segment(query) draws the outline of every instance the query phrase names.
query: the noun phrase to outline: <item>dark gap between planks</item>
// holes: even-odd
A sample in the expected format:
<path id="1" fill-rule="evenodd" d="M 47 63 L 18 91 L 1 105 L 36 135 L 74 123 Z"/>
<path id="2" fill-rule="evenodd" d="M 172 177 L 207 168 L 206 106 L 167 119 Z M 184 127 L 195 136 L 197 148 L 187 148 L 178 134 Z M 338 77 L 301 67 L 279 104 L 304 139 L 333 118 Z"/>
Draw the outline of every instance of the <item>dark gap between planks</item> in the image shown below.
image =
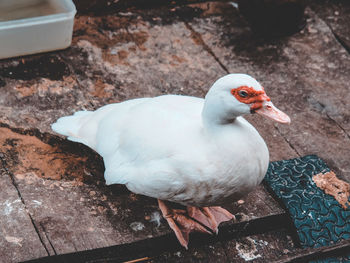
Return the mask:
<path id="1" fill-rule="evenodd" d="M 122 262 L 139 258 L 156 256 L 165 252 L 173 252 L 184 249 L 179 244 L 175 236 L 173 233 L 162 236 L 143 240 L 130 243 L 78 252 L 59 255 L 32 260 L 26 262 L 38 263 L 45 262 L 106 262 L 110 261 L 117 262 Z M 280 214 L 235 224 L 224 224 L 220 228 L 218 236 L 210 236 L 199 234 L 195 234 L 191 235 L 190 247 L 199 247 L 205 244 L 210 244 L 234 239 L 240 237 L 264 233 L 269 231 L 282 229 L 284 230 L 289 228 L 288 218 L 288 214 Z"/>

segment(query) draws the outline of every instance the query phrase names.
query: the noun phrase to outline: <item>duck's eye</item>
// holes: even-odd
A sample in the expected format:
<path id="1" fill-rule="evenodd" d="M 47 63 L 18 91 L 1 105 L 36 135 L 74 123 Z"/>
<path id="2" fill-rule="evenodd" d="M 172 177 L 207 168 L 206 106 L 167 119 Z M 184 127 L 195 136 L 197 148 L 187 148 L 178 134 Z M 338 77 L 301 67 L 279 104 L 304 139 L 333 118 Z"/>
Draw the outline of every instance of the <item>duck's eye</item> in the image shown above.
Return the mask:
<path id="1" fill-rule="evenodd" d="M 244 90 L 239 90 L 241 91 L 238 91 L 239 96 L 243 98 L 244 98 L 248 97 L 248 92 Z"/>

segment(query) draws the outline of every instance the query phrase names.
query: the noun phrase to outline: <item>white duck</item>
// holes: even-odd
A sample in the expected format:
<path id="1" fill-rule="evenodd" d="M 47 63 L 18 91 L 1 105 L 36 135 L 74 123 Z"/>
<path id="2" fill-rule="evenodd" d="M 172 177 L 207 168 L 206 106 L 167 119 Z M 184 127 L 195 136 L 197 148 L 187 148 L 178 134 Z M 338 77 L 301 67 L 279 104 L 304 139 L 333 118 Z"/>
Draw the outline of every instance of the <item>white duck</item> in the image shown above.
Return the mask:
<path id="1" fill-rule="evenodd" d="M 206 95 L 205 99 L 178 95 L 166 95 L 153 98 L 141 98 L 104 106 L 94 111 L 80 111 L 71 116 L 63 117 L 51 126 L 54 131 L 66 136 L 70 140 L 82 143 L 92 148 L 103 157 L 105 165 L 105 179 L 107 184 L 125 184 L 130 191 L 158 199 L 160 209 L 182 245 L 187 248 L 190 231 L 209 232 L 207 228 L 217 233 L 219 223 L 235 218 L 232 214 L 217 205 L 237 200 L 251 191 L 261 182 L 268 168 L 269 154 L 266 144 L 254 127 L 240 115 L 258 113 L 281 123 L 290 123 L 289 117 L 273 105 L 263 88 L 256 80 L 246 74 L 229 74 L 217 80 Z M 171 201 L 187 206 L 187 214 L 169 207 L 165 201 Z"/>

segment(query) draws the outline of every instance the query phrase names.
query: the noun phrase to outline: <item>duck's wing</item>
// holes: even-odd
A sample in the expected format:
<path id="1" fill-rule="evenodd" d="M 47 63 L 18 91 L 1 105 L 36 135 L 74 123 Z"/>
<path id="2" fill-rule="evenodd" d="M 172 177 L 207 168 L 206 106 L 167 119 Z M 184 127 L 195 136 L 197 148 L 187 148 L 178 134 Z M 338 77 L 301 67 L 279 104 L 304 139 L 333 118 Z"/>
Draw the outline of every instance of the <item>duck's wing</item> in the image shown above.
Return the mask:
<path id="1" fill-rule="evenodd" d="M 78 112 L 71 116 L 60 118 L 52 127 L 56 132 L 68 136 L 68 139 L 85 144 L 99 153 L 104 159 L 106 169 L 105 177 L 108 184 L 117 183 L 126 183 L 136 176 L 138 181 L 144 175 L 154 175 L 152 179 L 166 182 L 169 178 L 163 178 L 157 179 L 157 173 L 166 173 L 172 177 L 177 175 L 173 167 L 177 165 L 178 157 L 185 159 L 198 150 L 193 145 L 201 145 L 195 141 L 200 137 L 201 127 L 201 113 L 204 100 L 199 98 L 173 95 L 166 95 L 161 97 L 136 99 L 120 103 L 107 105 L 93 112 L 88 111 Z"/>
<path id="2" fill-rule="evenodd" d="M 152 196 L 163 189 L 165 193 L 174 193 L 182 188 L 177 180 L 178 174 L 187 169 L 180 160 L 187 160 L 202 150 L 193 146 L 201 144 L 197 141 L 201 135 L 201 112 L 203 105 L 203 99 L 181 96 L 167 96 L 155 97 L 143 103 L 133 106 L 121 115 L 112 111 L 100 121 L 97 134 L 97 152 L 103 156 L 106 168 L 105 177 L 107 184 L 121 183 L 126 185 L 134 192 Z"/>

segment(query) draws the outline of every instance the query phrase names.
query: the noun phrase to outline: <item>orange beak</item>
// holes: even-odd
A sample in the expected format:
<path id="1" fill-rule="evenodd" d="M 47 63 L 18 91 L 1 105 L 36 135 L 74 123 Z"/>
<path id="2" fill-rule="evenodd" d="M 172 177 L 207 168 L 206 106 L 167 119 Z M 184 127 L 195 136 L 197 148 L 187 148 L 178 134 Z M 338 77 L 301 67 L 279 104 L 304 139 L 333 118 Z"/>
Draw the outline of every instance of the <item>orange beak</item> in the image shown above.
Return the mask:
<path id="1" fill-rule="evenodd" d="M 261 108 L 255 110 L 255 112 L 261 115 L 271 119 L 277 122 L 285 124 L 289 124 L 291 121 L 289 116 L 274 106 L 272 102 L 270 101 L 264 101 Z"/>

